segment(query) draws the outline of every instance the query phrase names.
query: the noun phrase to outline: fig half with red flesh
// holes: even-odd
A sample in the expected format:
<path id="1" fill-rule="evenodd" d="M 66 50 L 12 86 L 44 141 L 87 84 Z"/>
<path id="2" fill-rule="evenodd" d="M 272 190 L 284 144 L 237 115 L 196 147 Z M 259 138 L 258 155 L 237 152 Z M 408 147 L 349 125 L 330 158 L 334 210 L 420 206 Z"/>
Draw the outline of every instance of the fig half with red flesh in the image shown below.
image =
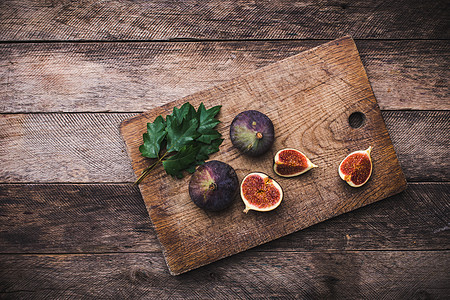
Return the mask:
<path id="1" fill-rule="evenodd" d="M 189 183 L 189 194 L 192 201 L 199 207 L 208 211 L 219 211 L 224 209 L 231 205 L 233 201 L 236 197 L 238 192 L 239 182 L 236 172 L 231 166 L 223 162 L 211 160 L 198 167 L 194 174 L 192 176 Z"/>
<path id="2" fill-rule="evenodd" d="M 300 151 L 292 148 L 287 148 L 281 150 L 277 152 L 274 158 L 274 164 L 273 168 L 275 173 L 280 176 L 285 177 L 292 177 L 300 175 L 304 173 L 313 168 L 319 167 L 312 163 L 307 156 Z"/>
<path id="3" fill-rule="evenodd" d="M 262 155 L 270 149 L 274 141 L 274 127 L 272 122 L 268 116 L 256 110 L 248 110 L 240 113 L 233 119 L 230 128 L 230 137 L 232 142 L 235 147 L 247 155 L 256 157 Z"/>
<path id="4" fill-rule="evenodd" d="M 348 183 L 351 187 L 359 187 L 365 184 L 369 179 L 371 175 L 372 171 L 372 165 L 371 152 L 372 148 L 371 145 L 368 149 L 360 151 L 356 151 L 351 153 L 340 163 L 338 171 L 341 178 Z"/>
<path id="5" fill-rule="evenodd" d="M 246 213 L 250 210 L 252 210 L 264 212 L 272 210 L 279 206 L 283 198 L 283 192 L 281 186 L 274 180 L 264 173 L 255 172 L 247 175 L 242 181 L 240 189 L 242 199 L 245 205 L 244 213 Z"/>

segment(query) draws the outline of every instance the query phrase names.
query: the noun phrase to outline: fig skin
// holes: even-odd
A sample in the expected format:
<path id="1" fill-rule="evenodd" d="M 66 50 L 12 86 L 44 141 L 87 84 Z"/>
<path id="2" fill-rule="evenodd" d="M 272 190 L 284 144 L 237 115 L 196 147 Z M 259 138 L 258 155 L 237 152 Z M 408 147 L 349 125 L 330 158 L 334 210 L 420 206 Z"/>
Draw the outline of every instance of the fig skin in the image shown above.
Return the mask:
<path id="1" fill-rule="evenodd" d="M 277 152 L 274 158 L 274 164 L 273 169 L 276 174 L 282 177 L 293 177 L 298 176 L 308 171 L 313 168 L 317 168 L 318 166 L 311 162 L 309 158 L 305 154 L 298 150 L 293 148 L 286 148 Z M 288 161 L 283 161 L 283 153 L 288 155 L 296 156 L 295 159 L 288 159 Z M 284 166 L 288 170 L 283 170 Z M 289 167 L 291 172 L 287 173 L 289 170 Z M 297 168 L 297 171 L 294 170 Z"/>
<path id="2" fill-rule="evenodd" d="M 275 136 L 273 123 L 267 115 L 255 110 L 248 110 L 240 113 L 233 119 L 230 128 L 230 137 L 234 146 L 245 154 L 254 157 L 259 156 L 267 152 L 271 147 L 274 141 Z"/>
<path id="3" fill-rule="evenodd" d="M 243 179 L 240 187 L 240 191 L 241 197 L 245 205 L 244 213 L 248 213 L 249 210 L 253 210 L 263 212 L 271 211 L 278 207 L 283 199 L 283 191 L 280 185 L 273 179 L 266 174 L 257 172 L 254 172 L 249 174 Z M 259 195 L 263 195 L 265 197 L 278 197 L 269 201 L 273 201 L 274 203 L 267 205 L 259 204 L 261 205 L 256 204 L 248 198 L 254 195 L 256 198 L 260 198 Z M 255 179 L 254 183 L 249 181 Z"/>
<path id="4" fill-rule="evenodd" d="M 372 146 L 369 146 L 369 148 L 365 150 L 355 151 L 349 154 L 339 165 L 338 172 L 342 180 L 346 181 L 351 187 L 360 187 L 364 185 L 370 178 L 373 170 L 371 155 Z M 363 181 L 355 183 L 352 177 L 353 174 L 347 174 L 343 168 L 344 164 L 348 164 L 350 159 L 354 158 L 358 159 L 357 163 L 352 165 L 353 168 L 369 168 L 368 174 L 364 174 L 367 177 Z M 368 157 L 368 160 L 364 159 Z M 358 181 L 359 178 L 355 179 Z M 362 175 L 361 174 L 356 175 Z M 367 169 L 366 172 L 367 173 Z"/>
<path id="5" fill-rule="evenodd" d="M 192 201 L 199 207 L 208 211 L 220 211 L 230 206 L 238 194 L 239 182 L 236 172 L 230 165 L 213 159 L 198 167 L 196 171 L 192 176 L 189 183 L 189 194 Z"/>

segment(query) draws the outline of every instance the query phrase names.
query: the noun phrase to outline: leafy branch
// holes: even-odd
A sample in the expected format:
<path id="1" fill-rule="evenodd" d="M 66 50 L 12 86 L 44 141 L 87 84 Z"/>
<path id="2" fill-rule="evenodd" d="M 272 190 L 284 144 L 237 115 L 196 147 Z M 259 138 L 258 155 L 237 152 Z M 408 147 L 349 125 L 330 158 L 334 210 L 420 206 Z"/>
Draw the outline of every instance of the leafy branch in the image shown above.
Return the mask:
<path id="1" fill-rule="evenodd" d="M 171 115 L 167 115 L 165 120 L 162 116 L 158 116 L 153 123 L 147 123 L 147 132 L 143 134 L 143 144 L 138 148 L 144 157 L 156 159 L 153 163 L 144 170 L 135 183 L 138 184 L 155 168 L 156 168 L 161 162 L 167 174 L 177 178 L 182 178 L 184 169 L 189 173 L 193 173 L 198 165 L 203 164 L 210 154 L 217 152 L 222 141 L 221 134 L 214 128 L 221 122 L 214 117 L 220 112 L 221 106 L 215 106 L 207 110 L 202 102 L 197 111 L 188 101 L 179 108 L 174 108 Z M 159 153 L 163 150 L 163 154 Z"/>

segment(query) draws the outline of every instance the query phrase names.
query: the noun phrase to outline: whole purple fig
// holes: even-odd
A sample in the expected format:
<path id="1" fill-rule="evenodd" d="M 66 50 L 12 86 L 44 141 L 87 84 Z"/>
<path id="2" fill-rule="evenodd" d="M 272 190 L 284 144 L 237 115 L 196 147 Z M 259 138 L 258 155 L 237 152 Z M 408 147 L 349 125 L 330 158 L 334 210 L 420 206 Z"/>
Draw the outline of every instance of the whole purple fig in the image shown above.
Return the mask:
<path id="1" fill-rule="evenodd" d="M 270 149 L 274 141 L 274 127 L 272 121 L 264 114 L 255 110 L 248 110 L 237 115 L 232 122 L 230 128 L 230 135 L 233 145 L 242 152 L 250 156 L 260 156 Z"/>
<path id="2" fill-rule="evenodd" d="M 205 210 L 212 211 L 219 211 L 224 209 L 231 205 L 231 204 L 238 194 L 239 184 L 238 178 L 234 169 L 230 165 L 213 159 L 198 167 L 196 171 L 191 177 L 189 185 L 189 195 L 193 202 L 199 207 Z"/>

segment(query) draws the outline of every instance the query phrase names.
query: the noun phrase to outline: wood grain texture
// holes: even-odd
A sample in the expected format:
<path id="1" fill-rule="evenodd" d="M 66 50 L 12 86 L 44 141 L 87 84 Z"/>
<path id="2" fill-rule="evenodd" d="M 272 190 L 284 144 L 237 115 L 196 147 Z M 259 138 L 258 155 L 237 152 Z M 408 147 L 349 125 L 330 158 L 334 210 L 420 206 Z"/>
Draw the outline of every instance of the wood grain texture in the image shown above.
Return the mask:
<path id="1" fill-rule="evenodd" d="M 410 1 L 406 0 L 386 2 L 380 0 L 324 1 L 213 1 L 183 1 L 169 0 L 153 2 L 140 0 L 136 1 L 121 1 L 117 0 L 105 1 L 63 1 L 10 0 L 0 2 L 0 40 L 7 41 L 48 40 L 148 40 L 193 39 L 333 39 L 345 35 L 351 35 L 356 38 L 397 39 L 449 39 L 449 6 L 447 1 Z"/>
<path id="2" fill-rule="evenodd" d="M 409 173 L 411 164 L 416 163 L 420 160 L 424 165 L 422 172 L 428 172 L 428 170 L 443 170 L 446 174 L 450 168 L 450 117 L 447 112 L 430 112 L 429 116 L 436 121 L 427 126 L 419 116 L 424 114 L 421 112 L 404 112 L 401 116 L 391 112 L 383 114 L 387 124 L 397 124 L 390 131 L 391 135 L 396 142 L 395 145 L 405 145 L 404 152 L 400 154 L 403 160 L 407 160 L 411 163 L 405 165 L 404 171 Z M 400 127 L 404 129 L 399 130 Z"/>
<path id="3" fill-rule="evenodd" d="M 118 129 L 120 122 L 134 115 L 129 113 L 86 113 L 74 114 L 68 113 L 58 114 L 0 114 L 0 182 L 68 182 L 134 182 L 135 178 Z M 450 113 L 445 111 L 384 111 L 383 116 L 401 164 L 408 181 L 450 181 L 450 173 L 441 171 L 450 169 L 450 161 L 448 155 L 448 146 L 450 127 Z"/>
<path id="4" fill-rule="evenodd" d="M 160 251 L 160 247 L 153 229 L 150 224 L 147 212 L 137 187 L 130 184 L 121 184 L 103 185 L 99 184 L 79 185 L 64 184 L 38 185 L 31 184 L 23 185 L 0 185 L 0 251 L 12 253 L 25 252 L 43 253 L 114 252 Z"/>
<path id="5" fill-rule="evenodd" d="M 151 43 L 46 43 L 4 44 L 0 46 L 0 112 L 6 113 L 31 112 L 118 112 L 145 111 L 229 80 L 318 45 L 324 41 L 243 41 L 239 42 Z M 449 93 L 449 63 L 450 41 L 375 41 L 361 40 L 356 42 L 374 92 L 381 109 L 391 109 L 450 110 Z"/>
<path id="6" fill-rule="evenodd" d="M 10 299 L 50 298 L 54 299 L 71 298 L 120 299 L 124 298 L 141 299 L 159 299 L 163 298 L 180 299 L 263 299 L 272 298 L 291 299 L 295 298 L 304 299 L 445 299 L 450 292 L 449 284 L 450 251 L 407 251 L 315 252 L 267 252 L 249 251 L 176 277 L 170 276 L 165 268 L 163 256 L 158 253 L 138 253 L 91 255 L 0 255 L 2 266 L 0 270 L 0 297 Z"/>
<path id="7" fill-rule="evenodd" d="M 109 181 L 116 182 L 133 181 L 133 175 L 126 156 L 124 144 L 119 135 L 118 126 L 124 118 L 132 116 L 134 114 L 36 114 L 30 115 L 15 114 L 11 115 L 0 115 L 0 151 L 1 177 L 10 182 L 31 182 L 35 181 L 52 182 L 102 182 Z"/>
<path id="8" fill-rule="evenodd" d="M 233 204 L 231 208 L 219 213 L 206 213 L 194 205 L 190 199 L 187 189 L 189 177 L 179 180 L 167 176 L 163 170 L 157 169 L 139 186 L 164 252 L 171 273 L 176 275 L 283 236 L 341 214 L 380 200 L 403 191 L 407 185 L 355 45 L 351 38 L 346 37 L 327 43 L 208 90 L 202 91 L 159 108 L 154 109 L 122 122 L 121 129 L 135 173 L 139 175 L 150 164 L 138 151 L 147 122 L 152 121 L 160 114 L 164 115 L 189 100 L 197 108 L 202 101 L 207 107 L 222 105 L 219 119 L 224 122 L 216 126 L 223 136 L 228 135 L 230 123 L 239 112 L 251 109 L 259 110 L 273 120 L 275 129 L 275 141 L 273 147 L 265 154 L 257 158 L 247 158 L 233 147 L 227 138 L 214 158 L 227 163 L 234 167 L 240 181 L 249 173 L 259 171 L 274 177 L 272 166 L 275 152 L 286 147 L 300 149 L 319 167 L 298 179 L 276 177 L 283 189 L 283 205 L 275 210 L 264 214 L 255 212 L 244 215 L 242 203 Z M 374 167 L 370 181 L 361 189 L 353 189 L 341 181 L 336 174 L 339 163 L 349 152 L 366 149 L 370 146 L 377 150 L 372 152 Z M 366 119 L 364 126 L 357 128 L 350 128 L 348 116 L 355 111 L 363 112 Z"/>
<path id="9" fill-rule="evenodd" d="M 116 252 L 162 252 L 157 238 L 138 188 L 129 184 L 49 184 L 1 184 L 0 189 L 0 253 L 93 253 Z M 447 199 L 450 192 L 450 183 L 414 183 L 409 185 L 406 191 L 384 200 L 329 220 L 255 248 L 259 251 L 279 252 L 288 251 L 401 250 L 448 250 L 450 235 L 450 204 Z"/>
<path id="10" fill-rule="evenodd" d="M 0 299 L 47 299 L 86 298 L 105 299 L 204 298 L 397 299 L 447 299 L 449 294 L 449 160 L 450 105 L 449 98 L 449 1 L 361 1 L 231 1 L 60 0 L 0 0 L 0 114 L 0 184 L 0 254 Z M 405 192 L 180 276 L 170 277 L 138 189 L 122 182 L 132 182 L 134 178 L 117 129 L 120 122 L 138 112 L 145 111 L 255 70 L 346 33 L 358 38 L 356 42 L 375 95 L 382 109 L 404 111 L 384 111 L 383 115 L 403 169 L 409 181 L 437 181 L 442 183 L 410 183 Z M 34 184 L 30 182 L 82 182 L 91 184 Z M 23 255 L 19 253 L 52 253 L 48 255 Z M 105 111 L 121 114 L 96 114 Z"/>

